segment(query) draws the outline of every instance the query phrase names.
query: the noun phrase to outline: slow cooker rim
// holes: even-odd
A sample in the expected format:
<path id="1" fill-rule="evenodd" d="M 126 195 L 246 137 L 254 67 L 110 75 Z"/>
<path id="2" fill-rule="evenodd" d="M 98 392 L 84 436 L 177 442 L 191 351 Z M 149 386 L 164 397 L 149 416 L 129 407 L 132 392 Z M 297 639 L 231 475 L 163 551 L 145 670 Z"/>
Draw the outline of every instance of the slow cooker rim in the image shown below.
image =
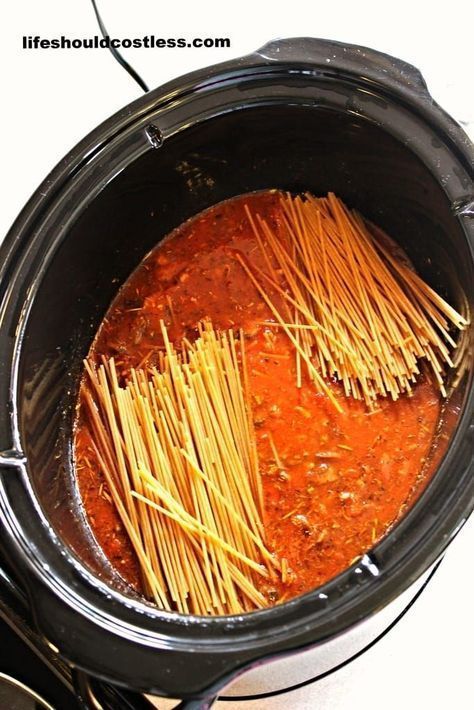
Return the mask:
<path id="1" fill-rule="evenodd" d="M 51 186 L 62 177 L 73 174 L 76 169 L 80 171 L 81 152 L 80 147 L 90 146 L 92 142 L 97 144 L 96 138 L 101 131 L 105 139 L 106 135 L 115 135 L 122 130 L 128 125 L 129 121 L 123 117 L 124 110 L 106 122 L 89 136 L 75 149 L 71 152 L 62 165 L 58 167 L 56 176 L 55 171 L 48 177 L 43 185 L 48 184 L 48 192 Z M 26 229 L 28 220 L 33 218 L 35 210 L 40 210 L 40 204 L 35 204 L 35 198 L 32 198 L 25 208 L 10 232 L 11 236 L 10 241 L 19 237 L 20 233 Z M 152 102 L 150 97 L 144 97 L 131 104 L 128 108 L 138 108 L 153 105 L 156 109 L 156 104 L 159 100 L 159 96 L 165 94 L 165 89 L 178 82 L 172 82 L 164 87 L 153 92 L 156 96 Z M 224 65 L 217 65 L 213 73 L 206 75 L 206 70 L 202 70 L 184 78 L 194 77 L 195 81 L 195 89 L 202 89 L 204 85 L 200 83 L 202 79 L 209 79 L 210 76 L 215 77 L 223 67 L 229 64 L 235 68 L 233 61 Z M 255 617 L 261 614 L 272 614 L 274 609 L 281 610 L 287 605 L 282 606 L 260 612 L 254 612 L 251 616 Z M 3 460 L 3 464 L 8 463 L 14 466 L 18 463 L 13 455 L 8 459 L 4 455 Z M 229 617 L 222 617 L 213 621 L 219 622 L 229 621 Z M 138 115 L 134 115 L 134 120 L 138 120 L 145 111 L 138 111 Z M 460 421 L 457 427 L 456 436 L 459 434 L 462 422 Z M 115 131 L 108 131 L 108 127 L 112 128 L 114 125 L 116 129 Z M 288 606 L 294 604 L 297 600 L 294 602 L 288 602 Z M 8 244 L 4 248 L 2 245 L 2 255 Z M 87 151 L 84 151 L 84 157 L 87 156 Z M 310 592 L 307 596 L 314 594 L 314 592 Z M 126 113 L 129 120 L 131 115 Z M 467 422 L 465 421 L 466 425 L 465 429 L 467 432 Z M 465 414 L 467 413 L 466 404 L 465 406 Z M 119 121 L 119 126 L 115 125 Z M 471 397 L 471 406 L 472 404 L 472 395 Z M 22 227 L 22 219 L 24 223 Z M 122 121 L 121 128 L 120 121 Z"/>
<path id="2" fill-rule="evenodd" d="M 462 128 L 430 95 L 423 77 L 416 67 L 392 56 L 364 46 L 345 44 L 337 41 L 310 37 L 298 37 L 268 42 L 254 53 L 199 69 L 167 82 L 131 102 L 105 120 L 77 143 L 43 180 L 20 211 L 0 246 L 0 284 L 3 280 L 5 267 L 14 248 L 17 234 L 26 226 L 40 206 L 54 197 L 51 193 L 52 186 L 60 187 L 64 179 L 71 177 L 87 161 L 93 158 L 98 149 L 139 119 L 156 110 L 189 94 L 232 79 L 238 79 L 240 71 L 243 78 L 260 70 L 266 75 L 275 68 L 282 69 L 306 65 L 313 70 L 316 65 L 326 77 L 341 78 L 346 72 L 348 79 L 376 86 L 397 96 L 409 106 L 411 110 L 419 113 L 441 131 L 460 157 L 467 171 L 473 172 L 474 160 L 474 145 Z M 309 52 L 306 60 L 291 56 L 291 49 L 294 44 L 301 53 Z M 324 56 L 335 52 L 330 68 L 324 62 Z M 364 61 L 371 62 L 371 66 L 365 65 Z M 469 195 L 472 202 L 474 195 Z"/>

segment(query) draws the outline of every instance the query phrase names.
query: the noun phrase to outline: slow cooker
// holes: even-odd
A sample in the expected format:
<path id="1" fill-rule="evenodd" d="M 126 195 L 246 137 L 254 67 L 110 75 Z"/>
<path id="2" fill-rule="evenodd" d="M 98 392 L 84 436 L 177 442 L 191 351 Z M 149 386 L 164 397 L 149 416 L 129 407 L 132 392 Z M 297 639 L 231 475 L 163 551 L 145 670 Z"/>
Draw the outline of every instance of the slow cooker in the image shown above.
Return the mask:
<path id="1" fill-rule="evenodd" d="M 97 547 L 81 508 L 72 464 L 71 437 L 82 360 L 118 287 L 159 240 L 186 219 L 217 202 L 245 192 L 271 187 L 322 194 L 333 191 L 392 235 L 404 248 L 422 276 L 460 311 L 469 314 L 474 293 L 474 229 L 473 148 L 466 134 L 431 98 L 419 71 L 404 62 L 365 48 L 309 38 L 274 41 L 251 55 L 195 72 L 148 93 L 106 121 L 73 149 L 44 181 L 22 211 L 1 248 L 0 297 L 0 547 L 8 571 L 26 591 L 37 630 L 52 650 L 76 669 L 77 690 L 87 706 L 95 703 L 82 671 L 133 691 L 186 699 L 182 705 L 205 708 L 231 679 L 271 658 L 276 663 L 297 652 L 313 653 L 315 676 L 356 653 L 358 628 L 383 617 L 387 626 L 422 583 L 473 509 L 474 493 L 472 473 L 473 405 L 472 335 L 467 330 L 460 344 L 431 463 L 434 475 L 418 500 L 384 539 L 354 565 L 322 587 L 279 606 L 239 616 L 203 618 L 160 611 L 130 591 Z"/>

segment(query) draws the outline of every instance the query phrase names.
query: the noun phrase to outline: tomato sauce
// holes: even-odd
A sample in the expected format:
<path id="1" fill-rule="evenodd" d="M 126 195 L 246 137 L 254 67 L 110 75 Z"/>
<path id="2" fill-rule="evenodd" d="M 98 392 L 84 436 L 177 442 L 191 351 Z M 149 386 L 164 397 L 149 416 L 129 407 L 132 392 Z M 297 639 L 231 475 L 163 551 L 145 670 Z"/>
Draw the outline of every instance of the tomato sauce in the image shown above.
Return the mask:
<path id="1" fill-rule="evenodd" d="M 287 559 L 288 571 L 287 581 L 263 585 L 270 603 L 281 601 L 313 589 L 335 576 L 371 547 L 388 531 L 420 492 L 428 475 L 425 471 L 441 409 L 440 395 L 430 379 L 421 377 L 411 398 L 404 396 L 397 401 L 380 399 L 375 411 L 369 411 L 365 404 L 345 397 L 339 382 L 329 384 L 341 403 L 342 413 L 303 376 L 301 389 L 296 386 L 295 350 L 286 335 L 270 324 L 273 316 L 235 257 L 236 252 L 265 271 L 265 262 L 244 212 L 245 204 L 262 216 L 275 230 L 279 229 L 279 195 L 274 190 L 243 196 L 221 203 L 180 226 L 145 259 L 122 288 L 103 321 L 91 350 L 91 357 L 114 356 L 119 373 L 126 378 L 130 368 L 156 364 L 162 343 L 159 324 L 163 318 L 171 338 L 178 344 L 183 336 L 195 338 L 199 320 L 209 316 L 216 328 L 242 328 L 245 333 L 252 407 L 264 491 L 266 543 L 279 557 Z M 131 546 L 115 511 L 93 451 L 86 422 L 82 420 L 79 409 L 75 440 L 75 456 L 78 482 L 88 519 L 98 542 L 112 563 L 133 587 L 140 589 L 138 568 Z M 280 306 L 277 293 L 270 296 Z"/>

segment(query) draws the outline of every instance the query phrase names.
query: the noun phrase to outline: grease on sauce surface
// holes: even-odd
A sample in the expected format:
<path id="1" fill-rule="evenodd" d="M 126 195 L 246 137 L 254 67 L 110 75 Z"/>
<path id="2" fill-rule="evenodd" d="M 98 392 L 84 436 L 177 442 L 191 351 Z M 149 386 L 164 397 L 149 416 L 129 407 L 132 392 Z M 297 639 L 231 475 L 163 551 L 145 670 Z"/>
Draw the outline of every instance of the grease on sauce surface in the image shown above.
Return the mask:
<path id="1" fill-rule="evenodd" d="M 162 344 L 159 323 L 163 319 L 173 340 L 178 344 L 183 336 L 195 338 L 198 320 L 209 316 L 216 328 L 244 328 L 246 343 L 252 406 L 265 499 L 265 526 L 268 545 L 288 564 L 287 581 L 262 587 L 270 602 L 278 602 L 310 590 L 335 576 L 376 543 L 397 520 L 427 481 L 423 470 L 439 419 L 441 403 L 437 390 L 429 379 L 420 379 L 411 398 L 403 397 L 399 401 L 379 400 L 377 411 L 369 412 L 364 404 L 345 397 L 339 383 L 330 383 L 344 410 L 340 412 L 304 378 L 301 389 L 296 388 L 296 364 L 293 346 L 282 332 L 265 324 L 272 315 L 234 257 L 236 250 L 264 270 L 265 264 L 243 209 L 246 203 L 278 230 L 278 193 L 268 191 L 234 198 L 210 209 L 182 225 L 151 252 L 123 286 L 102 324 L 91 351 L 91 356 L 114 356 L 119 371 L 126 376 L 130 368 L 155 364 Z M 75 442 L 76 471 L 84 506 L 96 539 L 112 563 L 133 587 L 140 589 L 137 563 L 109 496 L 91 446 L 89 433 L 79 414 Z"/>

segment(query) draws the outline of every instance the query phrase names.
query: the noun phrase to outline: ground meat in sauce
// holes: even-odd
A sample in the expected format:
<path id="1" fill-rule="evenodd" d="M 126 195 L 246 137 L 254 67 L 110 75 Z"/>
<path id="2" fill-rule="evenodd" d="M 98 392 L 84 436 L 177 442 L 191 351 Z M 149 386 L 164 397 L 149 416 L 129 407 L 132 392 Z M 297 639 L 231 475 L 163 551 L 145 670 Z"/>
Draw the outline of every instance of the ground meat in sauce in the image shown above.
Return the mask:
<path id="1" fill-rule="evenodd" d="M 251 399 L 265 498 L 265 526 L 268 545 L 289 563 L 288 582 L 263 586 L 270 601 L 278 601 L 306 592 L 335 576 L 380 539 L 403 512 L 427 480 L 422 467 L 429 452 L 440 413 L 440 398 L 429 378 L 419 380 L 412 398 L 403 397 L 398 401 L 382 400 L 376 412 L 369 412 L 364 404 L 345 397 L 339 383 L 330 383 L 343 408 L 341 413 L 306 380 L 299 390 L 296 386 L 294 349 L 286 336 L 265 323 L 272 315 L 234 257 L 236 250 L 264 270 L 266 266 L 243 210 L 246 203 L 278 230 L 278 193 L 268 191 L 231 199 L 201 214 L 180 227 L 145 259 L 121 290 L 101 326 L 90 355 L 114 356 L 121 375 L 126 376 L 130 367 L 155 364 L 162 344 L 159 332 L 159 320 L 164 319 L 173 340 L 178 343 L 182 337 L 195 338 L 198 320 L 209 316 L 217 328 L 243 328 L 246 336 Z M 91 447 L 89 432 L 79 413 L 75 442 L 76 470 L 83 503 L 96 539 L 121 575 L 136 588 L 140 588 L 137 562 L 114 508 Z M 276 461 L 271 444 L 271 438 L 278 456 Z"/>

